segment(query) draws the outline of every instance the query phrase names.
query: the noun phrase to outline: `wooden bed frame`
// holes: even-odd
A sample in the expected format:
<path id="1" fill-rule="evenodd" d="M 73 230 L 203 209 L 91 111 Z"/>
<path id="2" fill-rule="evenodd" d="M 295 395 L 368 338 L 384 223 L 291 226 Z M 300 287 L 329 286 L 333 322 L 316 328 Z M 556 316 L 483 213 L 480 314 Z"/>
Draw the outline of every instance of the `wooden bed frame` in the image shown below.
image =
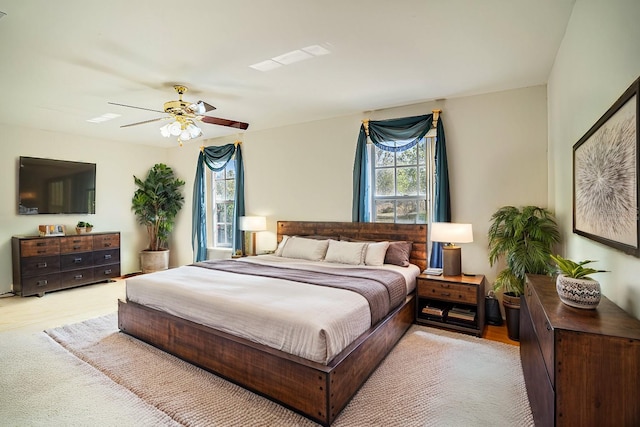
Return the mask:
<path id="1" fill-rule="evenodd" d="M 262 345 L 132 302 L 119 301 L 118 321 L 120 330 L 193 364 L 203 368 L 283 405 L 325 426 L 330 425 L 415 320 L 415 297 L 412 293 L 406 298 L 404 303 L 344 350 L 327 365 L 314 362 Z M 426 249 L 427 225 L 372 223 L 316 222 L 281 221 L 277 223 L 278 241 L 285 235 L 305 235 L 342 236 L 365 240 L 405 240 L 414 242 L 410 260 L 422 269 L 426 268 Z"/>

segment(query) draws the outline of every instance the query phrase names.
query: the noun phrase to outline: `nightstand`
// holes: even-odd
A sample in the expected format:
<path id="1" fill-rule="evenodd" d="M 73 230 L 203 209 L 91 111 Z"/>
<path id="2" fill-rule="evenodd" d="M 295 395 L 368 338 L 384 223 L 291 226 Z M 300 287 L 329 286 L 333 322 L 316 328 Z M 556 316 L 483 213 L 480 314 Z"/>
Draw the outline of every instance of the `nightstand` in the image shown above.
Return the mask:
<path id="1" fill-rule="evenodd" d="M 481 337 L 485 326 L 485 306 L 484 299 L 485 279 L 484 275 L 466 276 L 433 276 L 421 274 L 417 279 L 416 323 L 431 326 L 443 328 L 473 334 Z"/>

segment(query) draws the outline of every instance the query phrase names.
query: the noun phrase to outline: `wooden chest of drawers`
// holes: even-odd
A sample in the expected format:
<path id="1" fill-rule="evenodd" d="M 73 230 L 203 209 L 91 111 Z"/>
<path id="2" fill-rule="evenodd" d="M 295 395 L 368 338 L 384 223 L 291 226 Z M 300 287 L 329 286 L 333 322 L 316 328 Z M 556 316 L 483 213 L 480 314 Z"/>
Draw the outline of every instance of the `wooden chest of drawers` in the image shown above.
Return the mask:
<path id="1" fill-rule="evenodd" d="M 554 279 L 547 276 L 529 275 L 527 279 L 520 315 L 520 349 L 523 371 L 529 399 L 536 424 L 540 426 L 621 426 L 640 425 L 640 321 L 630 316 L 604 296 L 596 310 L 588 310 L 573 308 L 562 303 L 557 296 Z"/>
<path id="2" fill-rule="evenodd" d="M 43 296 L 47 292 L 103 281 L 120 276 L 120 233 L 116 232 L 83 235 L 40 237 L 13 236 L 12 243 L 13 293 L 24 296 L 35 295 Z"/>

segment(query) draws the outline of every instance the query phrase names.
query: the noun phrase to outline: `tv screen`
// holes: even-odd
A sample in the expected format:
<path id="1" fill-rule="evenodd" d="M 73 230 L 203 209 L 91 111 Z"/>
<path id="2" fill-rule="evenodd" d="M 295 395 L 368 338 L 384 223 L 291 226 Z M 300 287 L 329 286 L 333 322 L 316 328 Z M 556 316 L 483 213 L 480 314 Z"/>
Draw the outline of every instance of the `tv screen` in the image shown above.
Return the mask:
<path id="1" fill-rule="evenodd" d="M 18 212 L 25 215 L 38 214 L 95 214 L 95 197 L 96 165 L 92 163 L 87 163 L 21 156 L 19 160 L 18 193 Z"/>

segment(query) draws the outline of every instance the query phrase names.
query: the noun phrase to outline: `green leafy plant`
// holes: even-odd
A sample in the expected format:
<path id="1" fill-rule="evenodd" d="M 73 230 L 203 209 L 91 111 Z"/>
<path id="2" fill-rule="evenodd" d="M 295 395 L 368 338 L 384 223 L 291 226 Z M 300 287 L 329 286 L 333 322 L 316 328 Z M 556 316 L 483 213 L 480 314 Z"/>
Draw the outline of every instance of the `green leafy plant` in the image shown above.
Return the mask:
<path id="1" fill-rule="evenodd" d="M 149 239 L 149 245 L 147 250 L 156 251 L 167 249 L 167 242 L 170 234 L 175 224 L 175 219 L 185 200 L 180 189 L 186 184 L 183 180 L 176 178 L 172 169 L 164 164 L 160 163 L 153 166 L 149 171 L 144 181 L 134 176 L 134 182 L 138 188 L 135 192 L 132 201 L 132 208 L 137 218 L 139 224 L 146 226 Z"/>
<path id="2" fill-rule="evenodd" d="M 588 276 L 595 273 L 606 272 L 608 270 L 600 270 L 589 267 L 584 267 L 585 265 L 597 261 L 591 260 L 585 260 L 580 262 L 576 262 L 562 257 L 559 255 L 551 255 L 551 257 L 556 264 L 558 271 L 568 277 L 580 279 L 594 280 Z"/>
<path id="3" fill-rule="evenodd" d="M 544 208 L 533 206 L 526 206 L 519 208 L 512 206 L 505 206 L 498 209 L 491 217 L 491 224 L 488 232 L 489 250 L 489 260 L 491 267 L 503 257 L 506 263 L 506 268 L 499 272 L 494 283 L 494 290 L 518 296 L 523 293 L 526 273 L 537 274 L 549 274 L 554 270 L 550 260 L 553 245 L 557 243 L 560 237 L 557 224 L 551 212 Z"/>
<path id="4" fill-rule="evenodd" d="M 78 221 L 77 225 L 75 226 L 79 228 L 83 228 L 87 227 L 87 223 L 83 221 Z"/>

